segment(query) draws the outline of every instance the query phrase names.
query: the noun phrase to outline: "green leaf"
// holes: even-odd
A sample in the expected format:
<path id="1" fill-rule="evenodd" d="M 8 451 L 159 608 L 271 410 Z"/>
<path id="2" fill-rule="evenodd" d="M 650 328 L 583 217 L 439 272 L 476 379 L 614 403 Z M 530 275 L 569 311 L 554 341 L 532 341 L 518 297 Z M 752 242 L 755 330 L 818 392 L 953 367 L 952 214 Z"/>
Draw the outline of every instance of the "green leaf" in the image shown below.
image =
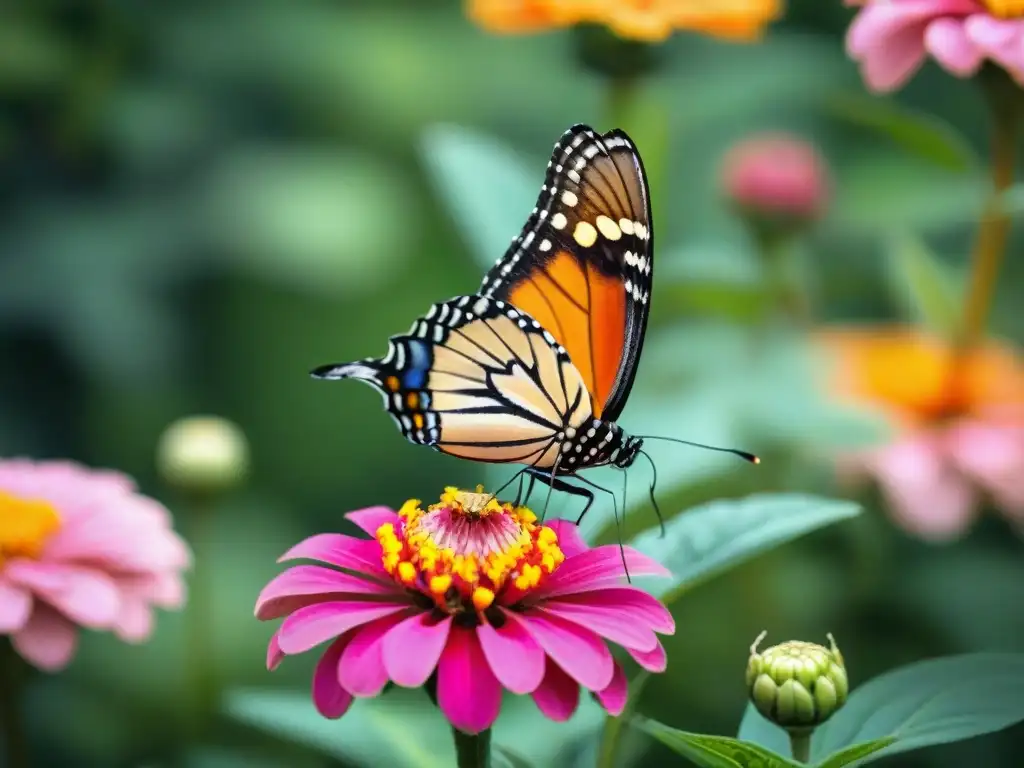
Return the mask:
<path id="1" fill-rule="evenodd" d="M 757 744 L 787 757 L 791 756 L 791 746 L 789 738 L 785 731 L 761 715 L 752 704 L 748 704 L 741 722 L 737 737 L 741 740 Z"/>
<path id="2" fill-rule="evenodd" d="M 778 546 L 824 526 L 856 516 L 861 511 L 858 504 L 801 494 L 756 494 L 743 499 L 714 501 L 683 513 L 668 522 L 664 538 L 656 526 L 632 540 L 632 545 L 665 565 L 672 573 L 671 579 L 636 579 L 667 604 L 695 584 L 771 548 Z"/>
<path id="3" fill-rule="evenodd" d="M 896 742 L 896 737 L 887 737 L 867 742 L 856 744 L 834 753 L 816 764 L 816 768 L 835 768 L 868 762 L 866 758 Z"/>
<path id="4" fill-rule="evenodd" d="M 939 166 L 950 170 L 963 172 L 979 166 L 978 159 L 967 140 L 950 125 L 932 115 L 913 111 L 890 101 L 855 94 L 838 94 L 826 100 L 826 111 L 840 120 L 872 130 L 887 137 L 908 151 Z"/>
<path id="5" fill-rule="evenodd" d="M 426 130 L 421 141 L 422 153 L 428 173 L 482 268 L 489 269 L 505 251 L 514 237 L 518 235 L 536 199 L 539 187 L 537 171 L 530 173 L 520 158 L 508 147 L 499 141 L 456 126 L 438 125 Z"/>
<path id="6" fill-rule="evenodd" d="M 685 757 L 703 768 L 788 768 L 802 765 L 758 745 L 723 736 L 690 733 L 671 728 L 655 721 L 643 718 L 638 718 L 633 721 L 636 726 L 656 739 L 675 752 Z"/>
<path id="7" fill-rule="evenodd" d="M 890 283 L 894 292 L 914 319 L 924 323 L 943 336 L 950 337 L 957 331 L 960 320 L 960 297 L 962 292 L 949 268 L 944 264 L 937 257 L 919 237 L 909 232 L 901 232 L 890 237 L 887 266 Z"/>
<path id="8" fill-rule="evenodd" d="M 492 748 L 492 763 L 495 768 L 533 768 L 531 762 L 524 757 L 513 750 L 496 744 Z"/>
<path id="9" fill-rule="evenodd" d="M 614 768 L 624 726 L 632 717 L 640 698 L 642 692 L 651 677 L 651 673 L 646 670 L 641 670 L 629 684 L 629 693 L 624 711 L 618 716 L 608 716 L 605 721 L 598 758 L 597 768 Z"/>
<path id="10" fill-rule="evenodd" d="M 994 653 L 976 653 L 934 659 L 915 663 L 882 675 L 853 690 L 845 706 L 816 732 L 812 745 L 812 757 L 819 759 L 845 747 L 883 738 L 895 738 L 894 743 L 872 754 L 872 759 L 930 746 L 962 740 L 1003 729 L 1024 720 L 1024 654 Z"/>

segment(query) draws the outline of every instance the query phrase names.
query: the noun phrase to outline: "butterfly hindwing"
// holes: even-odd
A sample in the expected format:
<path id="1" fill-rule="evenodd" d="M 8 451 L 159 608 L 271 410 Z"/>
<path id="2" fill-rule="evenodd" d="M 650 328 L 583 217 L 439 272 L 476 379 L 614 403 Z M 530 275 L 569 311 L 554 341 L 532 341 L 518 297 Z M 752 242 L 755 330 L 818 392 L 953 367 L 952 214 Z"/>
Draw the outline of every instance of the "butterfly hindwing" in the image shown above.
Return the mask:
<path id="1" fill-rule="evenodd" d="M 538 321 L 505 301 L 472 294 L 434 305 L 425 316 L 415 321 L 407 334 L 391 337 L 386 357 L 345 364 L 322 366 L 312 373 L 320 379 L 358 378 L 372 385 L 382 394 L 387 409 L 406 438 L 454 456 L 491 463 L 522 463 L 545 469 L 555 464 L 567 428 L 573 431 L 592 417 L 592 404 L 586 385 L 563 347 Z"/>
<path id="2" fill-rule="evenodd" d="M 519 236 L 484 278 L 481 294 L 506 301 L 533 317 L 566 349 L 592 396 L 595 416 L 614 421 L 621 412 L 633 382 L 647 324 L 652 280 L 652 226 L 648 188 L 643 166 L 635 145 L 622 130 L 600 135 L 587 126 L 577 125 L 566 132 L 555 146 L 537 204 Z"/>

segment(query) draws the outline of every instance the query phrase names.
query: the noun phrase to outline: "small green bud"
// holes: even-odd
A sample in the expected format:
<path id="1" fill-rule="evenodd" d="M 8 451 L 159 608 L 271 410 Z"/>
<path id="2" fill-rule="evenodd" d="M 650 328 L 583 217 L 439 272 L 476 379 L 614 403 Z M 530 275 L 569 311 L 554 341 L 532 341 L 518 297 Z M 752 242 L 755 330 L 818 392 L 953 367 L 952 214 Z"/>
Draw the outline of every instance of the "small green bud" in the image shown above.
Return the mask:
<path id="1" fill-rule="evenodd" d="M 248 471 L 249 461 L 249 448 L 245 435 L 237 425 L 223 418 L 211 416 L 193 416 L 178 420 L 170 425 L 161 436 L 157 450 L 157 468 L 165 482 L 183 492 L 195 494 L 206 494 L 227 491 L 241 483 Z"/>
<path id="2" fill-rule="evenodd" d="M 830 644 L 829 648 L 801 641 L 786 642 L 759 653 L 758 646 L 767 633 L 762 632 L 751 647 L 746 674 L 746 681 L 751 700 L 762 715 L 787 730 L 809 730 L 823 723 L 845 703 L 849 688 L 843 658 L 831 634 L 827 635 Z"/>

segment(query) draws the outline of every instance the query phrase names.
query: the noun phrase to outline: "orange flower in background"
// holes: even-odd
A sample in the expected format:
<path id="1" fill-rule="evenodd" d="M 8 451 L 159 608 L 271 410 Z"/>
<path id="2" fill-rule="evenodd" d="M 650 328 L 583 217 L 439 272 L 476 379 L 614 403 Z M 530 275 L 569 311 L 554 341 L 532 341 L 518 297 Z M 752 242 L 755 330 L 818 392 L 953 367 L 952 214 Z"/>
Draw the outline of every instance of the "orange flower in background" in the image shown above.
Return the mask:
<path id="1" fill-rule="evenodd" d="M 886 498 L 896 521 L 912 533 L 931 540 L 950 539 L 962 533 L 971 522 L 984 495 L 1024 529 L 1024 392 L 1024 359 L 1013 347 L 990 340 L 971 351 L 959 354 L 946 342 L 917 328 L 897 327 L 831 329 L 819 334 L 816 340 L 835 362 L 830 383 L 838 399 L 872 407 L 886 415 L 895 430 L 895 439 L 888 445 L 842 457 L 841 468 L 850 477 L 874 476 Z"/>
<path id="2" fill-rule="evenodd" d="M 726 39 L 747 41 L 759 38 L 769 23 L 780 17 L 782 10 L 782 0 L 468 0 L 467 11 L 470 18 L 481 27 L 497 33 L 516 33 L 533 32 L 585 23 L 603 24 L 620 37 L 648 42 L 662 42 L 677 30 L 688 30 Z"/>

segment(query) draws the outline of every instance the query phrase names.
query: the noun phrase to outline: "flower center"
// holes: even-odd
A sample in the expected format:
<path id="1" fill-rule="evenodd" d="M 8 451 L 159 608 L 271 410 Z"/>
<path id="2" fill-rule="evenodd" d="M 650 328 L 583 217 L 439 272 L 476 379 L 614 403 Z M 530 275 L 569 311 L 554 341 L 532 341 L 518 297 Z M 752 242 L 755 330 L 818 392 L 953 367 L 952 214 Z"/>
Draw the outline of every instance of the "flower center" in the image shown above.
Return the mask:
<path id="1" fill-rule="evenodd" d="M 992 15 L 1003 19 L 1024 17 L 1024 0 L 983 0 L 984 5 Z"/>
<path id="2" fill-rule="evenodd" d="M 558 545 L 555 530 L 536 523 L 536 517 L 529 509 L 499 502 L 478 488 L 476 492 L 462 491 L 452 487 L 446 489 L 439 502 L 423 510 L 418 500 L 409 500 L 399 512 L 401 524 L 384 524 L 375 532 L 382 549 L 382 561 L 386 570 L 402 583 L 428 594 L 438 607 L 450 613 L 483 612 L 490 606 L 499 592 L 510 590 L 524 593 L 534 588 L 565 560 Z"/>
<path id="3" fill-rule="evenodd" d="M 9 558 L 19 557 L 38 558 L 47 539 L 60 528 L 61 521 L 57 511 L 48 502 L 37 500 L 25 500 L 0 491 L 0 563 Z"/>

